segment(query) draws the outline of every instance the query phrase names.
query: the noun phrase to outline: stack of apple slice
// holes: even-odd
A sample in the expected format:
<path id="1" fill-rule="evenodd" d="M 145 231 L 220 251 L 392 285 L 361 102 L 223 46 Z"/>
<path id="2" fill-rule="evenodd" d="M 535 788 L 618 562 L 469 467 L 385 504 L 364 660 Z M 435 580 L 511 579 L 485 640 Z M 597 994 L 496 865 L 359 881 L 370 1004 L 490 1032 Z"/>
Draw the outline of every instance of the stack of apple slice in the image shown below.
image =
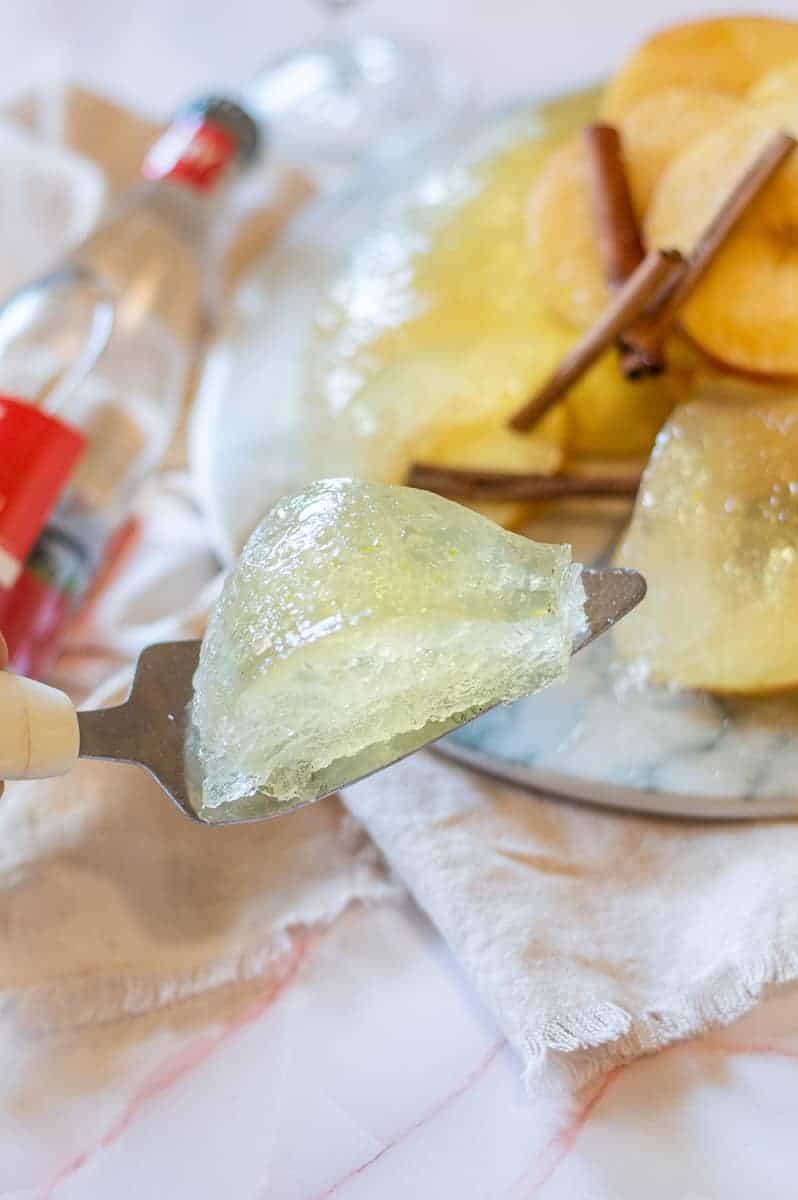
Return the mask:
<path id="1" fill-rule="evenodd" d="M 644 663 L 655 679 L 719 692 L 756 693 L 795 687 L 798 669 L 798 395 L 798 158 L 791 156 L 747 210 L 680 313 L 681 327 L 714 364 L 697 371 L 696 400 L 677 410 L 663 430 L 643 479 L 633 519 L 617 559 L 646 573 L 650 592 L 639 613 L 617 630 L 616 643 L 624 657 Z M 664 32 L 641 47 L 609 87 L 602 107 L 623 131 L 633 195 L 649 244 L 673 246 L 688 254 L 741 171 L 777 129 L 798 134 L 798 23 L 739 18 L 705 22 Z M 549 302 L 574 319 L 588 320 L 604 299 L 596 261 L 585 238 L 583 307 L 579 309 L 556 275 L 550 279 Z M 550 220 L 563 167 L 551 162 L 533 198 L 531 215 Z M 574 236 L 584 236 L 584 214 L 573 205 L 568 214 Z M 577 148 L 571 147 L 572 170 L 585 170 Z M 533 252 L 541 259 L 544 244 L 532 233 Z"/>
<path id="2" fill-rule="evenodd" d="M 648 244 L 672 247 L 688 253 L 740 173 L 776 130 L 798 133 L 798 22 L 753 18 L 728 18 L 675 27 L 651 38 L 634 54 L 609 85 L 600 112 L 620 129 L 633 201 Z M 734 231 L 682 313 L 682 327 L 703 351 L 734 369 L 782 375 L 798 372 L 798 159 L 788 163 Z M 591 324 L 607 303 L 608 295 L 599 262 L 590 203 L 586 149 L 577 135 L 552 155 L 531 193 L 528 218 L 529 246 L 546 304 L 576 327 Z"/>

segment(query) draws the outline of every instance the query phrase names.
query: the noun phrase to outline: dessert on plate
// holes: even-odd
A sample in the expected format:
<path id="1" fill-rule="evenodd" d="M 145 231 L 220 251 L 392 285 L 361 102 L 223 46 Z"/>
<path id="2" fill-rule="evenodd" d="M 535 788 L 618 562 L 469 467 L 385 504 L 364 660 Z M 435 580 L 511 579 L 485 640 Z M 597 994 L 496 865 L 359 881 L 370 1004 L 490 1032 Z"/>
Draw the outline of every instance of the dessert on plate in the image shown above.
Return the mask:
<path id="1" fill-rule="evenodd" d="M 748 401 L 706 398 L 678 407 L 661 433 L 643 479 L 635 514 L 617 556 L 624 564 L 634 563 L 648 578 L 648 599 L 615 630 L 616 644 L 625 657 L 646 662 L 654 676 L 686 686 L 720 692 L 755 692 L 779 690 L 798 686 L 798 639 L 795 632 L 798 590 L 798 400 L 781 397 L 772 388 Z"/>

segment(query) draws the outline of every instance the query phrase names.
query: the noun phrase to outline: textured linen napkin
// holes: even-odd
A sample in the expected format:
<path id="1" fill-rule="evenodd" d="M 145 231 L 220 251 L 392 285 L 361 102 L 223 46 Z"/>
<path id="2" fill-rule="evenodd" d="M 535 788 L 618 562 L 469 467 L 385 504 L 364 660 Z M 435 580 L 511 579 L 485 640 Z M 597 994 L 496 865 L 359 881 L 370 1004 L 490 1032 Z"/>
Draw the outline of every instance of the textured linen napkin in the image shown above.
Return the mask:
<path id="1" fill-rule="evenodd" d="M 734 1020 L 775 986 L 795 980 L 798 968 L 798 823 L 673 822 L 611 813 L 556 802 L 497 783 L 424 752 L 346 791 L 345 799 L 452 948 L 523 1061 L 527 1082 L 535 1081 L 546 1064 L 580 1085 L 634 1057 Z"/>
<path id="2" fill-rule="evenodd" d="M 211 830 L 187 821 L 139 768 L 82 762 L 67 779 L 10 785 L 0 808 L 0 1015 L 34 1035 L 142 1014 L 208 990 L 225 988 L 277 973 L 290 958 L 293 937 L 302 929 L 330 922 L 353 900 L 376 901 L 396 893 L 379 867 L 373 846 L 334 800 L 308 808 L 276 822 Z"/>

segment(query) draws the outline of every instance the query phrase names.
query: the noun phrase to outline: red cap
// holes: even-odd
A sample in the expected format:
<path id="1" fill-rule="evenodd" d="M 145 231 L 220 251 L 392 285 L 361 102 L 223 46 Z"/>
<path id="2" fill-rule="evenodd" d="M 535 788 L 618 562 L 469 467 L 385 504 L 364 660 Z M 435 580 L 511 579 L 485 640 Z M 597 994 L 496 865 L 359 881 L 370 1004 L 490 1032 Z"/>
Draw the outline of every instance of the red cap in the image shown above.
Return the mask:
<path id="1" fill-rule="evenodd" d="M 31 404 L 0 394 L 0 587 L 11 588 L 86 446 L 86 439 L 82 433 Z"/>
<path id="2" fill-rule="evenodd" d="M 143 177 L 151 180 L 166 179 L 186 184 L 200 191 L 212 188 L 223 169 L 237 156 L 237 143 L 232 133 L 220 125 L 199 116 L 189 116 L 175 121 L 154 144 L 148 153 L 142 168 Z"/>

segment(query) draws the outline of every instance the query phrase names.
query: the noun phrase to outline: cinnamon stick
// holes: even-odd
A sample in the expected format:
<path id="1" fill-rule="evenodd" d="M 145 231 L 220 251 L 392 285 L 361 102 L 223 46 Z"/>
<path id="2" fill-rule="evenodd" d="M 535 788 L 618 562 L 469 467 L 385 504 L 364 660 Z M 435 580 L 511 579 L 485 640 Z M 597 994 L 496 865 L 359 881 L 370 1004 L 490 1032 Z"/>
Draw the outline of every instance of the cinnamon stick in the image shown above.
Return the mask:
<path id="1" fill-rule="evenodd" d="M 601 123 L 594 123 L 586 127 L 583 133 L 590 178 L 593 212 L 599 255 L 605 280 L 611 291 L 617 291 L 642 260 L 645 252 L 634 208 L 624 160 L 620 132 L 613 126 Z M 637 340 L 637 321 L 617 338 L 620 370 L 629 379 L 660 373 L 666 368 L 662 343 L 650 344 L 646 340 L 640 345 Z"/>
<path id="2" fill-rule="evenodd" d="M 640 484 L 640 475 L 582 475 L 566 472 L 550 475 L 451 468 L 433 464 L 415 463 L 410 466 L 406 481 L 407 485 L 433 492 L 450 498 L 474 501 L 523 501 L 544 500 L 571 497 L 634 497 Z"/>
<path id="3" fill-rule="evenodd" d="M 782 131 L 774 134 L 739 178 L 699 238 L 688 258 L 682 276 L 674 281 L 652 313 L 645 315 L 637 326 L 633 347 L 643 358 L 655 353 L 674 324 L 678 313 L 710 265 L 715 256 L 750 205 L 795 148 L 797 139 Z"/>
<path id="4" fill-rule="evenodd" d="M 526 430 L 534 426 L 543 415 L 560 400 L 567 391 L 616 339 L 663 291 L 684 268 L 684 260 L 677 251 L 654 250 L 649 253 L 614 297 L 598 321 L 572 349 L 537 393 L 510 419 L 509 426 L 516 430 Z"/>
<path id="5" fill-rule="evenodd" d="M 599 255 L 605 280 L 612 290 L 617 290 L 628 278 L 644 258 L 645 252 L 633 205 L 623 157 L 620 133 L 614 126 L 601 123 L 587 125 L 583 132 L 591 189 L 591 194 Z"/>
<path id="6" fill-rule="evenodd" d="M 624 161 L 622 140 L 616 127 L 596 122 L 583 130 L 593 202 L 593 215 L 601 265 L 608 288 L 614 293 L 626 281 L 644 257 L 643 239 L 638 224 Z M 634 322 L 617 337 L 620 370 L 627 379 L 638 379 L 665 371 L 665 351 L 660 340 L 649 341 L 647 321 L 640 317 L 640 322 Z M 638 338 L 638 324 L 643 331 L 643 339 Z"/>
<path id="7" fill-rule="evenodd" d="M 698 240 L 687 262 L 675 251 L 651 251 L 618 293 L 599 320 L 564 360 L 539 392 L 510 421 L 510 428 L 528 430 L 553 406 L 621 331 L 625 331 L 641 318 L 636 330 L 636 343 L 643 354 L 654 353 L 675 321 L 678 312 L 747 208 L 797 145 L 796 139 L 786 132 L 775 133 L 738 180 Z"/>

